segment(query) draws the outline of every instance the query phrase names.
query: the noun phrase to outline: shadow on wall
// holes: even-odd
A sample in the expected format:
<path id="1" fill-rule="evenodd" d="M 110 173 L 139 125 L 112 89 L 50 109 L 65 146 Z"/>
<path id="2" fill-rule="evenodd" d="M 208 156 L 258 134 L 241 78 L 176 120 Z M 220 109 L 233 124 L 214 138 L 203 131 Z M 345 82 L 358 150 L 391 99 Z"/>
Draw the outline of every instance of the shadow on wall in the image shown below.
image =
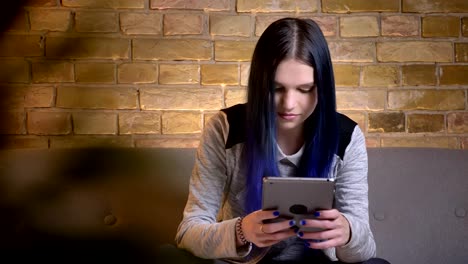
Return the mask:
<path id="1" fill-rule="evenodd" d="M 143 151 L 115 149 L 105 147 L 74 150 L 5 150 L 5 136 L 0 137 L 0 252 L 2 261 L 12 259 L 11 263 L 30 263 L 34 261 L 43 260 L 49 263 L 113 263 L 155 263 L 157 246 L 172 240 L 173 229 L 179 219 L 172 219 L 164 214 L 181 217 L 180 208 L 171 207 L 173 201 L 185 200 L 185 190 L 175 193 L 166 192 L 175 188 L 164 188 L 164 184 L 177 184 L 177 182 L 164 182 L 163 177 L 154 174 L 151 168 L 161 165 L 154 158 Z M 25 0 L 3 2 L 0 12 L 0 30 L 4 33 L 29 1 Z M 7 87 L 0 87 L 0 120 L 6 120 L 5 115 L 9 109 L 4 109 L 13 92 Z M 120 208 L 111 208 L 110 200 L 125 208 L 128 217 L 116 218 L 112 211 Z M 74 46 L 69 43 L 61 47 L 61 52 L 69 52 Z M 0 126 L 10 125 L 0 121 Z M 127 219 L 138 219 L 132 222 Z"/>
<path id="2" fill-rule="evenodd" d="M 2 8 L 0 10 L 0 41 L 5 36 L 5 32 L 12 26 L 16 18 L 21 15 L 25 7 L 30 5 L 34 5 L 37 0 L 16 0 L 14 1 L 7 1 L 2 4 Z M 9 111 L 13 110 L 8 108 L 12 106 L 11 102 L 17 100 L 17 91 L 15 91 L 16 86 L 8 85 L 4 85 L 11 83 L 10 80 L 16 80 L 14 73 L 16 69 L 8 69 L 8 72 L 0 72 L 0 79 L 4 84 L 0 89 L 0 116 L 1 120 L 9 120 L 8 115 Z M 71 52 L 77 48 L 73 40 L 67 42 L 63 42 L 59 49 L 55 51 L 57 56 L 65 55 Z M 3 149 L 7 146 L 7 141 L 5 135 L 0 135 L 0 148 Z M 11 126 L 12 124 L 0 122 L 0 131 L 8 131 L 5 126 Z M 7 47 L 11 47 L 11 43 L 5 46 Z M 38 43 L 38 45 L 43 45 L 43 43 Z M 23 74 L 22 72 L 17 74 Z"/>

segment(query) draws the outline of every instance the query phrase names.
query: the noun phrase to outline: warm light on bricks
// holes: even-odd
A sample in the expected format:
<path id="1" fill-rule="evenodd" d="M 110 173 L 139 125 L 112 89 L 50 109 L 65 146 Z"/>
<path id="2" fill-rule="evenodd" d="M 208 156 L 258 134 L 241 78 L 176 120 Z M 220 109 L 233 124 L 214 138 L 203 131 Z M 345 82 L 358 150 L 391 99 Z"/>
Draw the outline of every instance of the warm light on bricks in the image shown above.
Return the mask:
<path id="1" fill-rule="evenodd" d="M 464 0 L 439 1 L 433 0 L 312 0 L 206 0 L 194 1 L 138 0 L 99 1 L 89 0 L 41 0 L 29 2 L 27 7 L 20 8 L 0 39 L 0 70 L 2 126 L 0 132 L 7 148 L 74 148 L 99 144 L 128 147 L 196 147 L 206 123 L 219 109 L 246 102 L 251 57 L 258 39 L 270 23 L 284 17 L 310 18 L 315 20 L 327 39 L 335 75 L 337 109 L 357 122 L 365 134 L 367 147 L 383 147 L 404 146 L 411 147 L 468 148 L 467 114 L 468 110 L 468 2 Z"/>

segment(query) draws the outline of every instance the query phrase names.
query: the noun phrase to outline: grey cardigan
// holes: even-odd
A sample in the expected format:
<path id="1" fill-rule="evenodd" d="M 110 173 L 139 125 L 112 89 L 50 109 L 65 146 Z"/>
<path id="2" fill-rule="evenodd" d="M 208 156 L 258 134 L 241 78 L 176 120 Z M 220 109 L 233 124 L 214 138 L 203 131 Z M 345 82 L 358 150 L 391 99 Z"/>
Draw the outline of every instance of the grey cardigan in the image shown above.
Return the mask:
<path id="1" fill-rule="evenodd" d="M 245 110 L 244 105 L 237 105 L 225 111 L 221 111 L 211 118 L 204 130 L 202 135 L 190 181 L 189 194 L 183 216 L 176 235 L 176 242 L 179 248 L 186 249 L 196 256 L 209 259 L 222 259 L 230 262 L 245 263 L 256 263 L 268 253 L 269 248 L 258 248 L 254 244 L 244 249 L 236 249 L 235 223 L 238 217 L 245 215 L 244 204 L 246 188 L 242 157 L 243 142 L 231 139 L 238 137 L 239 129 L 233 126 L 238 126 L 239 116 Z M 343 154 L 336 155 L 329 177 L 334 178 L 336 183 L 335 200 L 335 206 L 349 221 L 351 229 L 351 239 L 347 244 L 341 247 L 327 249 L 323 252 L 332 260 L 338 259 L 343 262 L 360 262 L 376 256 L 375 242 L 369 224 L 368 208 L 367 155 L 364 135 L 356 124 L 344 115 L 340 115 L 341 119 L 345 121 L 347 129 L 339 133 L 348 137 L 348 143 L 341 147 Z M 283 244 L 286 248 L 280 253 L 279 260 L 292 260 L 296 257 L 297 245 L 293 240 Z M 280 172 L 292 170 L 286 166 L 294 166 L 295 161 L 292 157 L 289 162 L 277 162 Z M 289 159 L 279 151 L 278 156 L 282 159 Z"/>

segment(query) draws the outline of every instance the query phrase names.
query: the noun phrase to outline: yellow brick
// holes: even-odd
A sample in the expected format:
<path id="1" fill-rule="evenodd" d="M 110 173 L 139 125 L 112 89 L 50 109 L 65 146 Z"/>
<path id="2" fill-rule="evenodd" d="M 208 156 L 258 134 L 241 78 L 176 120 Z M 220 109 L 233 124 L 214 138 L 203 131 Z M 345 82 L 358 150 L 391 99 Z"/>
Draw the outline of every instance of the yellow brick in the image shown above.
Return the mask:
<path id="1" fill-rule="evenodd" d="M 445 122 L 444 115 L 430 114 L 412 114 L 408 116 L 408 132 L 412 133 L 416 133 L 433 132 L 431 133 L 444 132 L 445 130 Z"/>
<path id="2" fill-rule="evenodd" d="M 248 41 L 215 41 L 215 61 L 250 61 L 255 47 L 256 42 Z"/>
<path id="3" fill-rule="evenodd" d="M 377 17 L 373 16 L 355 16 L 351 17 L 340 17 L 340 29 L 342 37 L 375 37 L 379 35 L 379 29 L 378 24 Z"/>
<path id="4" fill-rule="evenodd" d="M 164 21 L 163 25 L 164 29 L 164 35 L 199 35 L 203 33 L 203 16 L 199 15 L 187 14 L 165 14 L 164 17 Z"/>
<path id="5" fill-rule="evenodd" d="M 468 17 L 464 17 L 463 19 L 462 17 L 462 34 L 465 38 L 466 37 L 468 36 Z"/>
<path id="6" fill-rule="evenodd" d="M 33 82 L 38 83 L 44 83 L 51 82 L 49 83 L 64 82 L 74 82 L 74 75 L 73 64 L 68 62 L 52 61 L 50 62 L 38 62 L 32 64 L 32 74 Z"/>
<path id="7" fill-rule="evenodd" d="M 419 34 L 419 30 L 420 18 L 417 16 L 385 16 L 381 18 L 381 26 L 382 32 L 381 30 L 383 36 L 399 37 L 418 36 Z"/>
<path id="8" fill-rule="evenodd" d="M 56 103 L 57 107 L 70 108 L 79 108 L 102 109 L 137 109 L 137 92 L 134 88 L 118 87 L 99 87 L 77 86 L 73 86 L 69 87 L 57 87 L 57 101 Z"/>
<path id="9" fill-rule="evenodd" d="M 420 147 L 433 148 L 450 148 L 454 149 L 458 147 L 457 139 L 452 137 L 439 137 L 422 136 L 418 137 L 386 137 L 382 138 L 382 147 L 415 147 L 422 148 Z"/>
<path id="10" fill-rule="evenodd" d="M 2 102 L 0 108 L 8 110 L 21 110 L 21 112 L 24 108 L 37 107 L 51 107 L 53 104 L 55 91 L 54 87 L 46 86 L 3 86 L 1 90 L 1 94 Z"/>
<path id="11" fill-rule="evenodd" d="M 27 89 L 27 90 L 24 96 L 24 106 L 27 107 L 49 107 L 53 106 L 55 97 L 55 89 L 54 87 L 46 86 L 32 86 Z"/>
<path id="12" fill-rule="evenodd" d="M 247 101 L 247 90 L 244 88 L 230 88 L 225 90 L 225 103 L 226 107 L 229 107 L 237 104 L 246 103 Z"/>
<path id="13" fill-rule="evenodd" d="M 468 9 L 468 2 L 465 0 L 452 0 L 448 1 L 432 0 L 402 0 L 402 12 L 427 13 L 454 13 L 459 12 L 466 13 Z"/>
<path id="14" fill-rule="evenodd" d="M 244 15 L 237 16 L 231 15 L 211 15 L 210 18 L 210 35 L 232 36 L 236 36 L 247 37 L 251 35 L 251 17 Z"/>
<path id="15" fill-rule="evenodd" d="M 376 132 L 380 133 L 399 132 L 405 132 L 405 115 L 402 113 L 369 113 L 369 117 L 368 130 L 369 133 Z"/>
<path id="16" fill-rule="evenodd" d="M 451 42 L 428 42 L 409 41 L 405 42 L 381 42 L 377 43 L 377 60 L 383 62 L 451 62 L 453 57 L 453 48 Z"/>
<path id="17" fill-rule="evenodd" d="M 257 15 L 255 18 L 255 36 L 260 36 L 269 25 L 275 21 L 280 19 L 283 18 L 289 17 L 289 15 Z"/>
<path id="18" fill-rule="evenodd" d="M 57 5 L 57 1 L 55 0 L 35 0 L 33 1 L 28 1 L 24 3 L 25 6 L 40 7 L 52 7 Z"/>
<path id="19" fill-rule="evenodd" d="M 316 12 L 317 10 L 318 0 L 284 0 L 280 1 L 268 0 L 237 0 L 237 12 L 248 12 L 252 13 L 267 12 L 267 13 L 272 12 Z"/>
<path id="20" fill-rule="evenodd" d="M 450 133 L 454 133 L 467 134 L 468 132 L 468 112 L 456 112 L 454 113 L 450 113 L 447 115 L 448 131 Z"/>
<path id="21" fill-rule="evenodd" d="M 156 112 L 130 112 L 126 113 L 119 113 L 119 130 L 120 134 L 161 134 L 161 117 L 160 113 Z"/>
<path id="22" fill-rule="evenodd" d="M 92 8 L 107 8 L 111 9 L 128 8 L 137 8 L 141 9 L 145 7 L 144 6 L 145 0 L 98 0 L 100 1 L 92 0 L 62 0 L 62 5 L 66 7 Z"/>
<path id="23" fill-rule="evenodd" d="M 202 40 L 193 40 L 185 39 L 181 40 L 163 39 L 135 39 L 133 42 L 133 55 L 134 59 L 151 60 L 210 60 L 212 57 L 212 44 L 210 41 Z"/>
<path id="24" fill-rule="evenodd" d="M 210 64 L 206 65 L 201 65 L 201 81 L 203 85 L 237 85 L 239 82 L 239 70 L 237 65 L 233 64 Z"/>
<path id="25" fill-rule="evenodd" d="M 161 35 L 161 22 L 162 14 L 155 14 L 149 13 L 151 14 L 141 13 L 120 13 L 120 24 L 121 31 L 125 34 L 148 34 Z"/>
<path id="26" fill-rule="evenodd" d="M 391 66 L 383 65 L 385 66 L 377 65 L 363 66 L 363 76 L 362 85 L 366 87 L 393 87 L 399 85 L 399 70 L 397 66 Z"/>
<path id="27" fill-rule="evenodd" d="M 47 149 L 48 147 L 48 139 L 47 137 L 35 136 L 6 136 L 8 137 L 4 137 L 3 142 L 2 148 L 7 149 Z"/>
<path id="28" fill-rule="evenodd" d="M 70 11 L 62 10 L 38 9 L 31 9 L 29 13 L 31 28 L 31 30 L 36 30 L 59 31 L 66 31 L 69 29 L 71 21 L 71 15 Z"/>
<path id="29" fill-rule="evenodd" d="M 27 128 L 29 134 L 44 135 L 59 135 L 70 134 L 72 129 L 71 124 L 71 116 L 69 113 L 57 112 L 29 112 L 27 118 Z"/>
<path id="30" fill-rule="evenodd" d="M 365 0 L 322 0 L 322 12 L 329 13 L 339 13 L 362 12 L 399 12 L 399 0 L 375 0 L 371 1 Z"/>
<path id="31" fill-rule="evenodd" d="M 462 144 L 462 149 L 468 149 L 468 137 L 463 138 L 461 139 L 462 141 L 461 146 Z"/>
<path id="32" fill-rule="evenodd" d="M 127 136 L 95 136 L 88 135 L 84 136 L 72 136 L 50 137 L 50 148 L 72 148 L 74 149 L 79 148 L 102 147 L 124 147 L 126 148 L 133 147 L 133 142 L 131 137 Z"/>
<path id="33" fill-rule="evenodd" d="M 117 134 L 117 114 L 111 113 L 82 112 L 78 113 L 73 113 L 73 120 L 74 130 L 75 134 Z"/>
<path id="34" fill-rule="evenodd" d="M 444 115 L 438 114 L 409 114 L 408 117 L 408 133 L 416 133 L 433 132 L 431 133 L 444 132 L 445 130 L 445 126 Z"/>
<path id="35" fill-rule="evenodd" d="M 23 112 L 5 112 L 1 111 L 0 114 L 2 121 L 2 126 L 0 126 L 0 134 L 25 134 L 26 132 L 25 122 L 26 118 L 26 114 Z"/>
<path id="36" fill-rule="evenodd" d="M 385 106 L 386 96 L 386 92 L 383 90 L 368 90 L 346 91 L 342 91 L 338 90 L 336 93 L 337 101 L 337 109 L 340 110 L 383 110 Z"/>
<path id="37" fill-rule="evenodd" d="M 360 112 L 351 112 L 343 111 L 345 112 L 340 112 L 345 115 L 357 123 L 361 130 L 365 132 L 366 130 L 366 117 L 364 113 Z"/>
<path id="38" fill-rule="evenodd" d="M 28 83 L 30 78 L 29 74 L 30 68 L 28 62 L 22 59 L 2 59 L 0 62 L 0 82 L 5 83 L 13 82 Z"/>
<path id="39" fill-rule="evenodd" d="M 467 85 L 468 83 L 468 65 L 449 65 L 447 66 L 441 66 L 440 73 L 440 85 Z"/>
<path id="40" fill-rule="evenodd" d="M 164 112 L 162 116 L 162 130 L 163 134 L 183 134 L 200 133 L 202 129 L 201 117 L 200 113 L 188 112 Z"/>
<path id="41" fill-rule="evenodd" d="M 79 63 L 75 64 L 75 70 L 76 82 L 97 83 L 113 83 L 115 80 L 115 65 L 112 63 L 101 63 L 95 62 L 97 63 Z"/>
<path id="42" fill-rule="evenodd" d="M 402 65 L 402 84 L 405 86 L 434 85 L 436 84 L 436 70 L 434 65 Z"/>
<path id="43" fill-rule="evenodd" d="M 55 88 L 51 86 L 11 86 L 13 87 L 4 86 L 1 90 L 7 93 L 8 97 L 3 97 L 1 108 L 9 110 L 15 110 L 13 109 L 21 110 L 25 108 L 36 107 L 49 107 L 53 106 L 55 92 Z"/>
<path id="44" fill-rule="evenodd" d="M 248 81 L 250 72 L 250 64 L 241 64 L 240 75 L 241 73 L 241 84 L 242 86 L 246 86 L 248 85 Z"/>
<path id="45" fill-rule="evenodd" d="M 332 41 L 328 42 L 328 43 L 333 63 L 334 62 L 374 62 L 376 50 L 374 42 L 350 42 L 340 41 L 341 42 Z"/>
<path id="46" fill-rule="evenodd" d="M 75 28 L 77 32 L 116 32 L 119 30 L 119 26 L 118 17 L 116 13 L 112 12 L 97 12 L 83 11 L 85 12 L 80 11 L 75 13 Z"/>
<path id="47" fill-rule="evenodd" d="M 369 148 L 376 148 L 381 147 L 380 140 L 378 137 L 366 137 L 366 146 Z"/>
<path id="48" fill-rule="evenodd" d="M 422 17 L 422 37 L 458 37 L 460 29 L 460 21 L 459 17 L 435 16 Z"/>
<path id="49" fill-rule="evenodd" d="M 325 37 L 336 36 L 336 30 L 337 18 L 333 16 L 322 16 L 318 17 L 306 17 L 313 20 L 318 24 L 322 31 Z"/>
<path id="50" fill-rule="evenodd" d="M 208 0 L 186 1 L 178 1 L 156 0 L 151 0 L 150 3 L 150 8 L 153 9 L 193 9 L 197 10 L 216 11 L 226 11 L 231 9 L 230 0 Z"/>
<path id="51" fill-rule="evenodd" d="M 455 61 L 458 62 L 468 62 L 468 43 L 455 43 Z"/>
<path id="52" fill-rule="evenodd" d="M 12 35 L 4 34 L 0 40 L 0 56 L 5 57 L 5 56 L 16 57 L 21 57 L 44 56 L 44 45 L 42 37 L 39 35 Z"/>
<path id="53" fill-rule="evenodd" d="M 359 86 L 360 74 L 360 66 L 358 66 L 347 64 L 335 64 L 333 65 L 335 81 L 336 86 L 350 87 L 355 86 Z"/>
<path id="54" fill-rule="evenodd" d="M 73 37 L 47 37 L 46 54 L 47 57 L 73 58 L 94 59 L 129 59 L 130 44 L 129 40 L 120 38 L 101 38 L 85 37 L 81 38 Z"/>
<path id="55" fill-rule="evenodd" d="M 153 83 L 157 82 L 157 75 L 158 73 L 156 64 L 142 63 L 125 63 L 118 66 L 118 83 Z"/>
<path id="56" fill-rule="evenodd" d="M 310 19 L 314 20 L 319 26 L 326 37 L 331 36 L 336 36 L 336 25 L 337 21 L 336 17 L 326 16 L 311 16 L 309 15 L 305 16 L 303 15 L 298 18 Z M 256 15 L 255 36 L 260 36 L 269 25 L 275 21 L 286 17 L 290 17 L 290 15 Z"/>
<path id="57" fill-rule="evenodd" d="M 159 64 L 159 84 L 196 84 L 200 82 L 200 71 L 198 65 L 182 64 Z"/>
<path id="58" fill-rule="evenodd" d="M 463 90 L 391 90 L 388 95 L 388 103 L 389 109 L 402 110 L 458 110 L 465 109 L 465 94 Z"/>
<path id="59" fill-rule="evenodd" d="M 222 108 L 222 88 L 193 88 L 174 87 L 170 88 L 140 88 L 140 98 L 141 108 L 145 110 L 164 110 L 168 109 L 175 110 L 217 110 Z"/>
<path id="60" fill-rule="evenodd" d="M 135 140 L 135 144 L 137 148 L 194 148 L 194 149 L 198 147 L 199 143 L 199 139 L 197 138 L 179 138 L 167 137 L 161 138 L 163 137 L 159 138 L 147 138 L 137 139 Z"/>

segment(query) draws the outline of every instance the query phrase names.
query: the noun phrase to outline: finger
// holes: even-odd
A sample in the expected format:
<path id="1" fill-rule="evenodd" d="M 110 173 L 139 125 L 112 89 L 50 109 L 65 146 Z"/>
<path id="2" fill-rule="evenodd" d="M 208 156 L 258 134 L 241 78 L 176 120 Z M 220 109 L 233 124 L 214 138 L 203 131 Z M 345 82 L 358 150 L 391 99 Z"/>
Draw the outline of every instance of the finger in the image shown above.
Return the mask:
<path id="1" fill-rule="evenodd" d="M 284 220 L 282 221 L 281 221 L 273 223 L 264 223 L 261 228 L 261 231 L 263 231 L 263 233 L 267 233 L 271 234 L 272 233 L 276 233 L 280 231 L 289 230 L 293 232 L 294 234 L 294 231 L 290 228 L 296 225 L 296 222 L 293 220 Z"/>
<path id="2" fill-rule="evenodd" d="M 338 238 L 340 237 L 340 231 L 336 229 L 332 229 L 334 230 L 329 230 L 317 232 L 298 232 L 297 235 L 300 238 L 308 240 L 314 240 L 318 241 L 327 240 Z"/>
<path id="3" fill-rule="evenodd" d="M 276 218 L 279 216 L 279 212 L 276 210 L 260 210 L 255 212 L 257 217 L 260 222 L 264 220 Z"/>
<path id="4" fill-rule="evenodd" d="M 339 245 L 339 240 L 337 239 L 332 239 L 328 240 L 308 240 L 305 242 L 307 247 L 314 249 L 324 249 L 336 247 Z"/>
<path id="5" fill-rule="evenodd" d="M 291 237 L 295 236 L 295 232 L 292 230 L 288 230 L 286 231 L 279 232 L 268 234 L 263 234 L 259 239 L 259 245 L 268 246 L 275 244 L 281 241 Z"/>
<path id="6" fill-rule="evenodd" d="M 341 215 L 339 211 L 335 209 L 330 209 L 332 210 L 319 210 L 314 212 L 314 217 L 317 219 L 335 219 L 339 217 Z"/>
<path id="7" fill-rule="evenodd" d="M 334 229 L 338 227 L 338 223 L 336 221 L 332 220 L 324 220 L 310 219 L 304 220 L 299 221 L 299 227 L 308 227 L 321 229 L 325 230 Z"/>

